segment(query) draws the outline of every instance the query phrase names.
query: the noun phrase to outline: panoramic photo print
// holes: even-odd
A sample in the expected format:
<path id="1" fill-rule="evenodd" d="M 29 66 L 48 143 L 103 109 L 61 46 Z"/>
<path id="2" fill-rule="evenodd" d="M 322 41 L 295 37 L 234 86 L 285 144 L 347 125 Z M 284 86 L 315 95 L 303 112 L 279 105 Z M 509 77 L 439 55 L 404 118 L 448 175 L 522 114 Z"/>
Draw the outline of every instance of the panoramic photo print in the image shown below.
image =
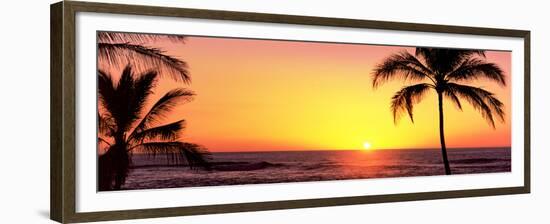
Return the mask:
<path id="1" fill-rule="evenodd" d="M 279 40 L 110 32 L 99 31 L 97 35 L 97 189 L 103 191 L 278 183 L 443 175 L 477 175 L 485 173 L 511 172 L 511 52 L 480 49 L 466 49 Z"/>

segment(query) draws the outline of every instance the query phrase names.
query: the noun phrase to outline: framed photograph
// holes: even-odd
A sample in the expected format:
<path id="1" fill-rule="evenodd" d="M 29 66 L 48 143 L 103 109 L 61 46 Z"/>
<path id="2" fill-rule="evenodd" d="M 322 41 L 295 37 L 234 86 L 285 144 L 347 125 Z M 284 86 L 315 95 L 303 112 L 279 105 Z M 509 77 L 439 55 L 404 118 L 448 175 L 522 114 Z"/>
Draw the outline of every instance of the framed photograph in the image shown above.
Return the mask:
<path id="1" fill-rule="evenodd" d="M 267 14 L 80 2 L 61 2 L 51 5 L 51 219 L 60 222 L 81 222 L 283 209 L 530 193 L 530 31 Z"/>

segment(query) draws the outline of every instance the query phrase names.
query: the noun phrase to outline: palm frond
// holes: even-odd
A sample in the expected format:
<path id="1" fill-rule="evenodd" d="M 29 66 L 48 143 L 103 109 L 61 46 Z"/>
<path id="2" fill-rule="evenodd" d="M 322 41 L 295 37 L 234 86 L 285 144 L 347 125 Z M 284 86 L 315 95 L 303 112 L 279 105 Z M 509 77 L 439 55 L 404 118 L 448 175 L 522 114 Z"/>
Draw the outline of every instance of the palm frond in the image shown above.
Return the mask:
<path id="1" fill-rule="evenodd" d="M 446 74 L 451 71 L 458 65 L 467 59 L 473 57 L 471 56 L 477 55 L 481 57 L 485 57 L 485 53 L 483 50 L 457 49 L 439 48 L 435 48 L 417 47 L 415 53 L 415 55 L 423 58 L 428 68 L 429 68 L 434 72 L 440 74 Z"/>
<path id="2" fill-rule="evenodd" d="M 98 138 L 98 143 L 103 144 L 105 144 L 109 147 L 113 145 L 108 141 L 103 138 L 99 137 Z"/>
<path id="3" fill-rule="evenodd" d="M 419 61 L 414 57 L 405 51 L 400 53 L 395 54 L 384 60 L 384 62 L 376 66 L 372 74 L 373 76 L 373 87 L 377 87 L 382 84 L 392 79 L 399 78 L 405 80 L 411 80 L 420 81 L 427 78 L 431 78 L 431 71 L 427 68 Z"/>
<path id="4" fill-rule="evenodd" d="M 133 89 L 133 93 L 131 97 L 127 99 L 126 103 L 127 103 L 129 108 L 131 108 L 131 113 L 139 114 L 142 110 L 149 96 L 153 93 L 152 89 L 155 87 L 157 75 L 156 71 L 149 71 L 135 78 L 134 83 L 132 87 Z"/>
<path id="5" fill-rule="evenodd" d="M 128 141 L 132 141 L 138 143 L 140 143 L 147 139 L 148 140 L 174 141 L 178 137 L 178 133 L 185 127 L 185 120 L 180 120 L 175 122 L 160 126 L 132 133 L 128 139 Z"/>
<path id="6" fill-rule="evenodd" d="M 117 111 L 119 104 L 117 101 L 116 85 L 111 75 L 98 69 L 98 97 L 101 104 L 114 120 L 116 115 L 121 115 Z M 116 121 L 115 123 L 114 125 L 116 125 Z"/>
<path id="7" fill-rule="evenodd" d="M 98 113 L 98 132 L 104 134 L 108 136 L 111 136 L 114 131 L 115 128 L 113 122 L 107 117 L 99 113 L 99 110 Z"/>
<path id="8" fill-rule="evenodd" d="M 445 96 L 451 100 L 458 109 L 462 110 L 462 106 L 460 100 L 456 94 L 452 91 L 444 91 Z"/>
<path id="9" fill-rule="evenodd" d="M 109 74 L 101 70 L 98 70 L 98 92 L 99 100 L 102 101 L 106 108 L 111 104 L 110 99 L 113 99 L 115 94 L 115 86 L 114 82 Z"/>
<path id="10" fill-rule="evenodd" d="M 481 113 L 483 117 L 490 123 L 493 128 L 495 128 L 494 115 L 498 116 L 499 120 L 503 123 L 505 114 L 503 109 L 504 105 L 501 101 L 496 98 L 494 94 L 481 88 L 448 82 L 446 91 L 451 91 L 455 94 L 465 99 L 477 110 Z"/>
<path id="11" fill-rule="evenodd" d="M 128 64 L 124 69 L 118 83 L 115 87 L 115 96 L 114 100 L 116 104 L 113 111 L 109 110 L 109 111 L 113 116 L 120 130 L 126 131 L 128 129 L 132 122 L 139 118 L 139 112 L 138 108 L 135 108 L 136 104 L 135 99 L 135 81 L 133 77 L 132 66 Z"/>
<path id="12" fill-rule="evenodd" d="M 112 90 L 113 91 L 109 97 L 105 97 L 104 101 L 107 102 L 103 105 L 112 117 L 118 131 L 123 132 L 129 129 L 132 122 L 139 118 L 139 108 L 136 108 L 135 80 L 133 79 L 132 68 L 129 64 L 124 69 L 117 84 L 116 82 L 115 84 L 111 77 L 108 77 L 110 82 L 106 84 L 113 85 Z M 100 73 L 100 80 L 98 85 L 101 92 L 101 88 L 104 77 Z"/>
<path id="13" fill-rule="evenodd" d="M 97 33 L 98 37 L 98 42 L 109 43 L 114 43 L 139 42 L 137 43 L 152 42 L 162 40 L 168 40 L 174 42 L 181 42 L 183 43 L 186 39 L 186 37 L 182 35 L 158 34 L 133 33 L 115 32 L 104 32 L 102 31 Z"/>
<path id="14" fill-rule="evenodd" d="M 406 51 L 405 50 L 402 54 L 404 55 L 404 57 L 408 62 L 409 63 L 422 72 L 426 74 L 433 74 L 433 71 L 431 70 L 418 60 L 418 58 L 412 55 Z"/>
<path id="15" fill-rule="evenodd" d="M 177 81 L 181 81 L 185 83 L 190 83 L 191 78 L 187 69 L 187 64 L 183 61 L 177 58 L 167 55 L 162 51 L 160 49 L 147 47 L 140 45 L 125 43 L 98 43 L 98 59 L 100 63 L 104 62 L 110 65 L 116 66 L 125 65 L 130 63 L 140 71 L 144 71 L 156 68 L 160 69 L 160 74 L 170 75 L 170 77 Z"/>
<path id="16" fill-rule="evenodd" d="M 419 103 L 422 99 L 425 93 L 434 86 L 426 83 L 423 83 L 404 87 L 399 91 L 392 97 L 391 108 L 393 115 L 395 124 L 396 124 L 402 113 L 407 112 L 412 122 L 414 123 L 413 114 L 413 108 L 414 104 Z"/>
<path id="17" fill-rule="evenodd" d="M 191 168 L 204 168 L 208 170 L 210 169 L 210 164 L 211 156 L 210 152 L 208 152 L 206 148 L 197 144 L 191 143 L 183 143 L 182 146 L 181 151 L 184 155 L 188 163 Z"/>
<path id="18" fill-rule="evenodd" d="M 153 123 L 164 117 L 164 115 L 173 109 L 177 104 L 186 102 L 191 101 L 194 94 L 193 92 L 182 88 L 178 88 L 168 92 L 156 102 L 142 119 L 133 132 L 138 132 L 142 131 L 146 129 Z"/>
<path id="19" fill-rule="evenodd" d="M 473 58 L 466 60 L 462 63 L 453 71 L 446 76 L 447 80 L 463 81 L 481 78 L 486 78 L 495 81 L 504 87 L 506 84 L 505 77 L 504 73 L 499 66 L 493 63 L 488 63 L 479 59 Z"/>
<path id="20" fill-rule="evenodd" d="M 98 90 L 101 102 L 103 107 L 110 116 L 117 130 L 121 131 L 125 131 L 129 129 L 131 124 L 137 120 L 148 97 L 152 92 L 152 88 L 154 87 L 156 76 L 156 72 L 148 72 L 142 75 L 139 75 L 137 79 L 134 79 L 134 75 L 132 71 L 132 66 L 127 65 L 124 69 L 117 84 L 115 83 L 111 76 L 101 71 L 98 72 Z"/>
<path id="21" fill-rule="evenodd" d="M 209 168 L 210 153 L 200 146 L 195 144 L 176 141 L 171 142 L 149 142 L 140 144 L 138 147 L 148 154 L 155 158 L 158 155 L 162 155 L 166 156 L 167 162 L 172 164 L 181 165 L 187 165 L 191 168 L 199 168 L 197 167 Z"/>

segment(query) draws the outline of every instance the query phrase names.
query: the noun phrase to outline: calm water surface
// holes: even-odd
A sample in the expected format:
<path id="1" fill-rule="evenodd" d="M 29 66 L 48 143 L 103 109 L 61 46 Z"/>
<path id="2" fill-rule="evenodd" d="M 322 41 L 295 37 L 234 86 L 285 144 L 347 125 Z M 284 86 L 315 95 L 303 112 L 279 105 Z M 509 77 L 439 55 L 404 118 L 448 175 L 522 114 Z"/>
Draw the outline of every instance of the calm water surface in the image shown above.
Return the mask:
<path id="1" fill-rule="evenodd" d="M 442 175 L 444 172 L 440 149 L 420 149 L 416 150 L 345 151 L 254 152 L 213 153 L 212 157 L 214 162 L 213 171 L 197 171 L 184 167 L 168 166 L 164 165 L 163 156 L 152 159 L 143 155 L 133 155 L 133 161 L 134 167 L 131 171 L 123 188 L 128 189 L 145 189 L 208 186 L 292 182 L 355 179 Z M 511 148 L 485 148 L 483 149 L 452 149 L 448 150 L 451 167 L 453 174 L 465 174 L 507 172 L 511 172 Z"/>

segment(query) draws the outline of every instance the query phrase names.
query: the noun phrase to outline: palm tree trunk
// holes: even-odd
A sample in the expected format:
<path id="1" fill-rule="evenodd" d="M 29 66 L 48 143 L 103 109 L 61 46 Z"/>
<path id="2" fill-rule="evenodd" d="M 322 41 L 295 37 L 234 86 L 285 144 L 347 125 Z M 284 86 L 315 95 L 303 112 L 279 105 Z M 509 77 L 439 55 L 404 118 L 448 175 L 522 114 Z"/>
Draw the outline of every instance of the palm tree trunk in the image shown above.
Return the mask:
<path id="1" fill-rule="evenodd" d="M 113 190 L 120 190 L 125 181 L 128 174 L 129 166 L 129 157 L 127 151 L 126 153 L 126 148 L 125 144 L 121 145 L 115 146 L 115 158 L 117 158 L 113 161 L 117 164 L 115 164 L 115 168 L 114 181 Z"/>
<path id="2" fill-rule="evenodd" d="M 107 149 L 109 150 L 104 154 L 99 156 L 98 161 L 98 185 L 99 191 L 103 191 L 112 190 L 112 184 L 114 177 L 114 172 L 113 163 L 112 159 L 113 157 L 111 149 Z"/>
<path id="3" fill-rule="evenodd" d="M 447 175 L 451 175 L 451 171 L 447 155 L 446 144 L 445 146 L 444 127 L 443 104 L 443 99 L 442 92 L 438 91 L 438 95 L 439 113 L 439 127 L 440 139 L 442 155 L 445 169 L 445 174 Z"/>
<path id="4" fill-rule="evenodd" d="M 123 133 L 120 133 L 115 136 L 115 145 L 109 150 L 113 150 L 113 155 L 114 155 L 113 159 L 114 173 L 114 177 L 113 175 L 114 181 L 113 190 L 120 190 L 125 181 L 126 177 L 127 177 L 130 163 L 128 154 L 127 149 L 127 145 L 124 140 L 125 138 Z"/>

